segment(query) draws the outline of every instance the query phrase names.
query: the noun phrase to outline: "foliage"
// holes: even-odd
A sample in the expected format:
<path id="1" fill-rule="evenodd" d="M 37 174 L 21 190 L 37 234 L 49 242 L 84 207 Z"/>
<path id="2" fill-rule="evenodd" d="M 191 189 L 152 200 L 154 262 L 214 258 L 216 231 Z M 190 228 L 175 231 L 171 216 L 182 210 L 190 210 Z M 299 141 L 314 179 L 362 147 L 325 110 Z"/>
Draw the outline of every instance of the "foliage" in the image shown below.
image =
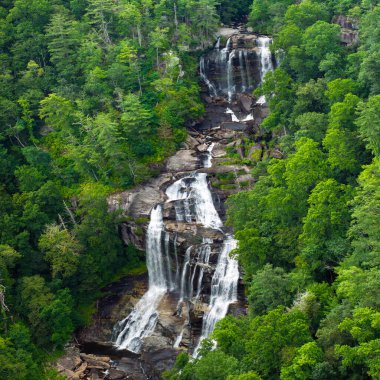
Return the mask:
<path id="1" fill-rule="evenodd" d="M 132 247 L 124 246 L 116 231 L 121 216 L 108 210 L 107 197 L 113 192 L 134 186 L 155 174 L 157 166 L 177 149 L 187 136 L 185 126 L 202 116 L 204 109 L 200 100 L 197 73 L 197 49 L 211 46 L 219 20 L 217 3 L 209 0 L 191 0 L 171 2 L 91 0 L 87 1 L 7 0 L 0 7 L 0 219 L 0 311 L 1 379 L 33 379 L 56 378 L 56 374 L 43 371 L 46 352 L 63 347 L 77 327 L 85 322 L 84 310 L 89 310 L 101 288 L 124 270 L 141 266 L 141 253 Z"/>

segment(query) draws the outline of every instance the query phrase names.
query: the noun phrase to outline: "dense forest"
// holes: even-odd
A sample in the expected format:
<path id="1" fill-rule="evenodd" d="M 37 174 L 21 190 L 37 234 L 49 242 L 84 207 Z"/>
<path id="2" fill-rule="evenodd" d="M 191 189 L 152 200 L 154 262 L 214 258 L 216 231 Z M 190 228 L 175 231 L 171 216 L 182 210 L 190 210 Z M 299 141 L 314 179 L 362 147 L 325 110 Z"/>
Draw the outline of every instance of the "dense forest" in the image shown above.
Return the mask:
<path id="1" fill-rule="evenodd" d="M 180 354 L 174 368 L 163 376 L 167 379 L 201 380 L 306 379 L 380 379 L 380 6 L 376 0 L 303 1 L 279 0 L 230 1 L 200 0 L 3 0 L 0 5 L 0 292 L 0 379 L 60 379 L 47 363 L 59 354 L 76 329 L 88 322 L 101 286 L 142 267 L 143 254 L 122 244 L 116 230 L 123 216 L 108 212 L 106 195 L 139 184 L 156 174 L 160 165 L 186 138 L 186 127 L 204 113 L 197 72 L 198 58 L 213 42 L 219 23 L 247 22 L 255 31 L 273 36 L 273 49 L 280 63 L 255 93 L 267 98 L 271 112 L 261 126 L 272 136 L 270 145 L 280 147 L 285 159 L 265 159 L 252 169 L 257 182 L 254 188 L 229 198 L 229 224 L 234 228 L 239 244 L 236 254 L 244 271 L 250 315 L 240 318 L 228 317 L 220 321 L 212 337 L 218 344 L 211 352 L 212 340 L 206 340 L 199 359 L 189 360 L 187 354 Z M 359 42 L 348 47 L 340 43 L 340 27 L 333 22 L 336 15 L 346 15 L 359 27 Z"/>
<path id="2" fill-rule="evenodd" d="M 256 31 L 272 35 L 274 39 L 272 49 L 281 63 L 274 72 L 270 72 L 256 94 L 265 95 L 271 112 L 261 126 L 272 135 L 271 146 L 279 146 L 285 159 L 265 159 L 252 170 L 258 181 L 253 189 L 229 198 L 229 222 L 234 228 L 239 244 L 236 253 L 244 271 L 250 314 L 244 318 L 227 317 L 218 323 L 212 337 L 218 344 L 212 352 L 213 341 L 205 342 L 200 358 L 191 361 L 186 354 L 179 355 L 175 368 L 165 374 L 165 379 L 202 380 L 214 379 L 243 380 L 274 379 L 380 379 L 380 77 L 380 7 L 376 1 L 331 1 L 253 0 L 248 24 Z M 335 22 L 338 15 L 343 15 L 359 28 L 359 42 L 346 46 L 341 44 L 341 28 Z"/>
<path id="3" fill-rule="evenodd" d="M 203 114 L 203 106 L 200 100 L 197 71 L 198 53 L 212 42 L 219 20 L 215 4 L 208 0 L 167 1 L 59 0 L 4 0 L 0 7 L 0 174 L 0 298 L 1 322 L 0 379 L 38 379 L 55 377 L 43 364 L 70 339 L 75 328 L 86 323 L 93 311 L 93 303 L 103 285 L 140 266 L 143 258 L 140 253 L 123 245 L 116 233 L 121 216 L 107 211 L 106 196 L 112 192 L 134 186 L 155 174 L 158 164 L 175 151 L 186 136 L 185 125 Z"/>

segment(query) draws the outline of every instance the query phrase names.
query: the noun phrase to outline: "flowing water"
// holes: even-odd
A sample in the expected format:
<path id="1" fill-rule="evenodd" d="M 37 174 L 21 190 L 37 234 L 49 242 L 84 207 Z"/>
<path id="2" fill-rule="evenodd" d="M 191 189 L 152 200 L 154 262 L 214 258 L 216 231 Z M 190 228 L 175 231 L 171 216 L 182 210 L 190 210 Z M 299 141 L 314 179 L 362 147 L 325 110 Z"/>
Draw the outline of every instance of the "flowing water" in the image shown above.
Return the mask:
<path id="1" fill-rule="evenodd" d="M 165 266 L 164 256 L 162 250 L 162 238 L 164 227 L 163 223 L 162 206 L 159 205 L 151 211 L 151 217 L 147 232 L 146 243 L 146 258 L 149 276 L 149 289 L 136 305 L 132 313 L 123 320 L 117 323 L 114 329 L 114 341 L 116 346 L 120 349 L 127 349 L 133 352 L 139 352 L 140 350 L 143 338 L 149 335 L 154 329 L 158 319 L 157 306 L 168 289 L 168 284 L 170 287 L 170 281 Z"/>
<path id="2" fill-rule="evenodd" d="M 273 67 L 272 54 L 270 50 L 270 46 L 272 41 L 269 37 L 265 36 L 260 36 L 257 40 L 257 44 L 260 50 L 260 71 L 261 84 L 265 80 L 265 76 L 269 71 L 273 71 Z M 256 104 L 262 105 L 266 103 L 265 96 L 261 96 L 257 101 Z"/>
<path id="3" fill-rule="evenodd" d="M 165 191 L 168 198 L 167 202 L 175 202 L 176 217 L 178 221 L 186 221 L 190 222 L 194 220 L 206 227 L 215 229 L 219 229 L 223 224 L 214 206 L 212 196 L 208 186 L 207 177 L 207 173 L 194 173 L 175 182 Z"/>
<path id="4" fill-rule="evenodd" d="M 257 44 L 260 50 L 261 73 L 261 80 L 263 81 L 265 77 L 265 76 L 268 72 L 273 70 L 272 54 L 270 50 L 270 46 L 272 42 L 272 41 L 269 37 L 265 36 L 260 36 L 257 40 Z"/>
<path id="5" fill-rule="evenodd" d="M 208 87 L 210 96 L 214 97 L 218 96 L 227 98 L 230 103 L 233 100 L 236 93 L 249 93 L 253 90 L 255 81 L 251 68 L 255 55 L 254 53 L 246 49 L 233 47 L 232 38 L 227 39 L 225 47 L 221 48 L 221 42 L 219 38 L 213 50 L 208 54 L 200 58 L 200 76 Z"/>
<path id="6" fill-rule="evenodd" d="M 237 288 L 239 277 L 239 272 L 238 263 L 235 259 L 230 257 L 230 252 L 236 248 L 236 241 L 231 236 L 227 236 L 226 240 L 224 241 L 223 248 L 218 258 L 218 262 L 212 279 L 210 303 L 208 309 L 203 318 L 202 333 L 193 355 L 196 357 L 198 354 L 199 348 L 203 340 L 209 336 L 212 332 L 214 330 L 215 324 L 227 314 L 229 305 L 233 302 L 237 300 Z"/>

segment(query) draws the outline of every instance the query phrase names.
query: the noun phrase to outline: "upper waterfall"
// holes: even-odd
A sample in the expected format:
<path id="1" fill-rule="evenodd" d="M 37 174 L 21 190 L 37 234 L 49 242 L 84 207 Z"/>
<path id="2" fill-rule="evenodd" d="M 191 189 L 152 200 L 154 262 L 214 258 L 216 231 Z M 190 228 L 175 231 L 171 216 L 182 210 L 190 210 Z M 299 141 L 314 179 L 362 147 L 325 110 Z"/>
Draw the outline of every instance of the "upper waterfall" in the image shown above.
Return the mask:
<path id="1" fill-rule="evenodd" d="M 200 63 L 200 75 L 206 85 L 207 85 L 210 96 L 217 97 L 224 97 L 231 103 L 237 94 L 242 93 L 250 94 L 262 82 L 265 75 L 268 71 L 273 70 L 273 57 L 270 50 L 271 38 L 264 36 L 259 36 L 252 34 L 243 34 L 241 35 L 236 33 L 227 39 L 225 46 L 222 47 L 221 37 L 218 39 L 214 47 L 211 51 L 201 58 Z"/>

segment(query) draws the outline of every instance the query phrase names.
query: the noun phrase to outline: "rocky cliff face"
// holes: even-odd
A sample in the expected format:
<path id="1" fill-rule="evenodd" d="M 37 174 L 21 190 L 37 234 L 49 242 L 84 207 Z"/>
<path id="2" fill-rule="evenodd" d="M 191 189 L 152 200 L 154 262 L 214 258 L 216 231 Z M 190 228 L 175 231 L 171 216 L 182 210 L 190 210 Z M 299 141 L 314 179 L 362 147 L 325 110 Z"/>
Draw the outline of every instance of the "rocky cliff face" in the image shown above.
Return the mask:
<path id="1" fill-rule="evenodd" d="M 356 45 L 359 41 L 359 22 L 356 18 L 340 15 L 334 18 L 333 22 L 341 26 L 341 39 L 342 43 L 348 46 Z"/>
<path id="2" fill-rule="evenodd" d="M 265 138 L 258 126 L 267 113 L 264 101 L 257 102 L 249 93 L 258 85 L 267 71 L 272 69 L 273 64 L 268 45 L 271 40 L 254 34 L 229 29 L 221 31 L 221 37 L 213 50 L 201 59 L 200 67 L 206 115 L 189 130 L 189 137 L 178 152 L 168 160 L 157 177 L 134 189 L 113 195 L 109 199 L 110 210 L 122 210 L 126 221 L 119 225 L 119 234 L 126 245 L 132 244 L 142 250 L 146 250 L 150 278 L 139 276 L 125 279 L 106 290 L 110 295 L 99 301 L 93 324 L 79 333 L 81 366 L 86 368 L 78 378 L 123 379 L 160 378 L 160 373 L 173 365 L 176 356 L 180 350 L 194 352 L 201 337 L 208 335 L 217 319 L 227 312 L 237 315 L 247 312 L 242 278 L 230 279 L 236 275 L 237 265 L 227 256 L 234 244 L 229 229 L 222 226 L 225 219 L 225 200 L 231 194 L 251 187 L 255 182 L 245 161 L 260 160 L 265 154 L 276 155 L 276 151 L 265 151 L 261 141 Z M 88 365 L 94 357 L 82 356 L 91 354 L 108 357 L 107 365 L 97 369 Z M 257 144 L 246 145 L 245 139 L 248 134 L 257 136 Z M 211 312 L 217 305 L 219 316 L 214 318 Z M 146 316 L 146 323 L 136 328 Z M 68 370 L 76 372 L 77 366 Z"/>

